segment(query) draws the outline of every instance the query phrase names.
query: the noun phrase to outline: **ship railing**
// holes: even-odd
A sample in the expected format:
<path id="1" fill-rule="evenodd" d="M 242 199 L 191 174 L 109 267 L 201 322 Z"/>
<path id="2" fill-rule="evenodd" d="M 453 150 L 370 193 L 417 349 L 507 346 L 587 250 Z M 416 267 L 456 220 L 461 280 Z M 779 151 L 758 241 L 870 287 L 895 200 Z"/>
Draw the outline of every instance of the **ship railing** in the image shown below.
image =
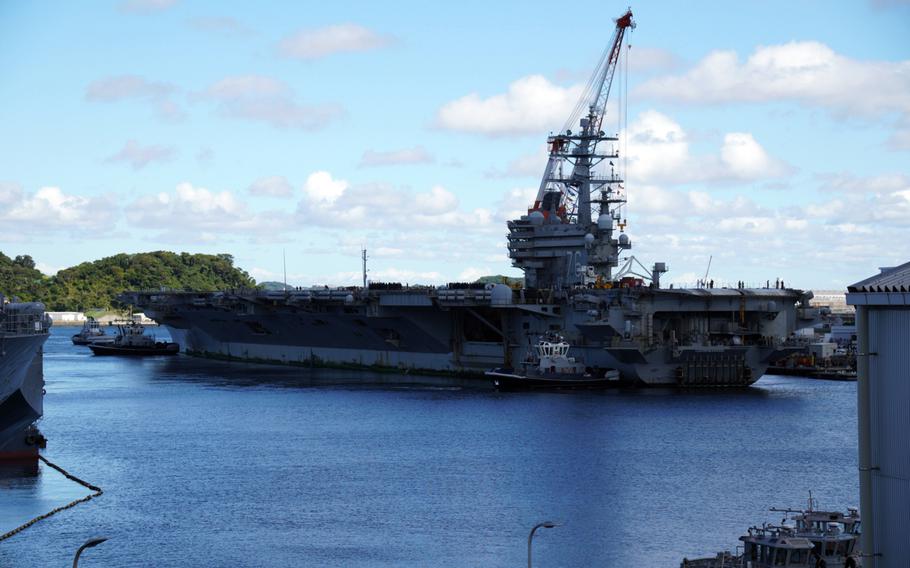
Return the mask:
<path id="1" fill-rule="evenodd" d="M 483 289 L 439 289 L 435 292 L 439 301 L 457 301 L 459 302 L 468 300 L 489 302 L 492 297 L 491 291 Z"/>
<path id="2" fill-rule="evenodd" d="M 47 333 L 52 324 L 49 316 L 45 313 L 34 308 L 30 308 L 20 309 L 7 306 L 0 314 L 0 327 L 6 334 L 25 335 L 42 335 Z"/>

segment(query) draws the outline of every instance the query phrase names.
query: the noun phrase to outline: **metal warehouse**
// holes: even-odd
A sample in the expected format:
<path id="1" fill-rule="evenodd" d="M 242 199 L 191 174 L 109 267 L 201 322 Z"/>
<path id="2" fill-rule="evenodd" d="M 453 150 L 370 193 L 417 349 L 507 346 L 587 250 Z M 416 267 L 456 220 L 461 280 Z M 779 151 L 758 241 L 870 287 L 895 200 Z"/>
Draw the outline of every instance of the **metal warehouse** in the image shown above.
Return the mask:
<path id="1" fill-rule="evenodd" d="M 862 546 L 865 567 L 879 568 L 905 565 L 910 555 L 910 431 L 910 261 L 900 266 L 881 269 L 881 273 L 848 287 L 847 303 L 855 306 L 859 345 L 858 366 L 858 405 L 860 501 L 863 523 Z"/>

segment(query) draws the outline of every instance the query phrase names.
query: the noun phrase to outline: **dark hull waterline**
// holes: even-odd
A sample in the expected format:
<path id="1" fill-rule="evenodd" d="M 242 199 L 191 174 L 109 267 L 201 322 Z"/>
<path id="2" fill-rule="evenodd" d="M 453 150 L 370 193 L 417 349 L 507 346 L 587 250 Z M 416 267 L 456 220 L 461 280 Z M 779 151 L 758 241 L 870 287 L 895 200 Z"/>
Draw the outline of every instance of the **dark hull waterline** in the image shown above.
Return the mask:
<path id="1" fill-rule="evenodd" d="M 157 344 L 151 347 L 130 347 L 96 344 L 89 344 L 89 347 L 95 355 L 145 356 L 176 355 L 179 351 L 179 346 L 175 343 L 169 343 L 167 344 Z"/>

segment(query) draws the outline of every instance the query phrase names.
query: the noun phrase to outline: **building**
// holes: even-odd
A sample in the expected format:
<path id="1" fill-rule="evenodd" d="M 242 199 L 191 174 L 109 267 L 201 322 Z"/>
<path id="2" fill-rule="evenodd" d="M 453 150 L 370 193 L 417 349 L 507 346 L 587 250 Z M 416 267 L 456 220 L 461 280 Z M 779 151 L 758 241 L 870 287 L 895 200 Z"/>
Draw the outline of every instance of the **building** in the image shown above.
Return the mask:
<path id="1" fill-rule="evenodd" d="M 910 555 L 910 432 L 910 262 L 897 267 L 881 269 L 881 273 L 848 287 L 847 303 L 855 307 L 858 339 L 858 410 L 860 501 L 863 526 L 862 535 L 863 567 L 868 568 L 906 566 Z"/>
<path id="2" fill-rule="evenodd" d="M 82 325 L 86 320 L 86 315 L 82 312 L 46 312 L 55 325 Z"/>
<path id="3" fill-rule="evenodd" d="M 813 290 L 813 297 L 810 301 L 810 307 L 826 307 L 830 308 L 833 314 L 844 315 L 852 315 L 854 310 L 852 306 L 848 305 L 844 291 L 840 290 Z"/>

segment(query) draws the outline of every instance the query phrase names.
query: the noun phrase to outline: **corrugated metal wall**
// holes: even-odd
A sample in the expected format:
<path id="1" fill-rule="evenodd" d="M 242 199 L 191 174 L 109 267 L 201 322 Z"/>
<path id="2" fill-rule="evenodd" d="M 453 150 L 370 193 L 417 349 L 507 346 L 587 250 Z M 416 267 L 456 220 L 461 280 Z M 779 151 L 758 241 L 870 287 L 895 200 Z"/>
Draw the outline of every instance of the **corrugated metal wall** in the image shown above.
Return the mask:
<path id="1" fill-rule="evenodd" d="M 869 351 L 876 354 L 869 357 L 871 438 L 872 466 L 880 469 L 872 471 L 874 544 L 875 552 L 882 555 L 876 562 L 876 567 L 910 567 L 910 306 L 869 306 Z"/>

